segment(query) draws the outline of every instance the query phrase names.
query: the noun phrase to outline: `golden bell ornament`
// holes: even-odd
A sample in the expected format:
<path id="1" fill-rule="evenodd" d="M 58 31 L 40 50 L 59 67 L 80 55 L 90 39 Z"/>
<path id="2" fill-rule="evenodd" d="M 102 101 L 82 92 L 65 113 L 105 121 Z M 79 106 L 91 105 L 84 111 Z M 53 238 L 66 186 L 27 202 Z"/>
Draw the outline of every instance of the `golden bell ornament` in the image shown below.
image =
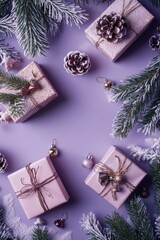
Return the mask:
<path id="1" fill-rule="evenodd" d="M 110 89 L 113 85 L 112 81 L 108 80 L 105 80 L 104 83 L 104 88 L 106 89 Z"/>
<path id="2" fill-rule="evenodd" d="M 52 146 L 51 147 L 49 150 L 49 156 L 54 157 L 58 156 L 58 152 L 59 153 L 57 148 Z"/>
<path id="3" fill-rule="evenodd" d="M 48 153 L 50 157 L 54 157 L 58 156 L 59 152 L 56 146 L 56 139 L 53 139 L 53 141 Z"/>

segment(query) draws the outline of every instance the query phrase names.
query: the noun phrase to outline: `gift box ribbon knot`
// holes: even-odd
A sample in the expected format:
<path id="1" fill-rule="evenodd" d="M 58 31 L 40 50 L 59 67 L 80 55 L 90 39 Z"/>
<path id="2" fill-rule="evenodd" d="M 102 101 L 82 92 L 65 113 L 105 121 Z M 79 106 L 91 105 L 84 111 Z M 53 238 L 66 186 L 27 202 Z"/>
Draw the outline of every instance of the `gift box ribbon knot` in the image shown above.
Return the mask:
<path id="1" fill-rule="evenodd" d="M 56 179 L 58 177 L 56 173 L 53 174 L 53 175 L 41 182 L 38 182 L 37 178 L 37 174 L 39 170 L 39 166 L 37 169 L 33 168 L 31 168 L 30 164 L 26 166 L 26 170 L 28 174 L 30 179 L 30 183 L 24 183 L 23 178 L 21 178 L 21 182 L 23 186 L 20 191 L 17 191 L 16 193 L 17 197 L 21 199 L 29 197 L 32 193 L 36 193 L 37 196 L 39 200 L 40 204 L 44 211 L 45 212 L 49 210 L 49 209 L 44 196 L 44 192 L 48 197 L 53 197 L 52 195 L 44 186 Z"/>
<path id="2" fill-rule="evenodd" d="M 33 77 L 26 85 L 22 87 L 21 91 L 21 95 L 24 97 L 30 97 L 31 100 L 35 107 L 38 107 L 36 108 L 41 109 L 41 107 L 39 103 L 38 104 L 35 98 L 34 100 L 34 96 L 33 98 L 32 93 L 34 93 L 36 91 L 41 89 L 41 87 L 39 81 L 41 81 L 44 77 L 43 75 L 37 79 L 36 80 L 37 75 L 33 72 L 32 73 Z"/>
<path id="3" fill-rule="evenodd" d="M 127 34 L 129 29 L 130 30 L 133 31 L 136 35 L 138 34 L 135 30 L 130 27 L 127 20 L 127 16 L 139 7 L 140 7 L 140 3 L 138 3 L 138 2 L 133 5 L 132 4 L 132 0 L 129 1 L 127 5 L 126 2 L 126 0 L 123 0 L 122 11 L 121 13 L 111 12 L 111 14 L 106 14 L 104 15 L 98 20 L 96 25 L 97 35 L 100 36 L 98 40 L 96 41 L 95 46 L 98 48 L 101 42 L 102 42 L 105 40 L 112 43 L 116 43 L 123 39 Z"/>
<path id="4" fill-rule="evenodd" d="M 125 174 L 128 170 L 130 166 L 133 163 L 131 163 L 126 167 L 125 168 L 126 161 L 126 157 L 123 162 L 118 156 L 115 156 L 115 157 L 118 161 L 118 169 L 115 171 L 103 163 L 101 162 L 95 165 L 94 170 L 95 172 L 99 173 L 99 177 L 98 179 L 100 184 L 105 187 L 103 189 L 99 194 L 100 195 L 104 197 L 106 195 L 111 191 L 113 200 L 116 201 L 117 199 L 117 192 L 120 192 L 121 190 L 121 185 L 123 185 L 123 184 L 131 191 L 133 191 L 135 188 L 136 187 L 129 182 L 128 182 L 125 176 Z M 107 187 L 108 189 L 108 184 L 109 186 L 111 183 L 111 187 L 106 193 L 105 191 Z"/>

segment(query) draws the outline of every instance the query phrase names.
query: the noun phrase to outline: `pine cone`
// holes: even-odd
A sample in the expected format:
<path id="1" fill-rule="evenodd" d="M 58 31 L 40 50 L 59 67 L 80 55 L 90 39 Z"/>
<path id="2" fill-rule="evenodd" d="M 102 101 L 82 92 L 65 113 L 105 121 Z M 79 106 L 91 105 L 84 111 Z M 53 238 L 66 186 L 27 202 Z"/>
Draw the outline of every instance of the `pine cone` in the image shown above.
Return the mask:
<path id="1" fill-rule="evenodd" d="M 154 50 L 160 50 L 160 36 L 158 33 L 157 35 L 153 35 L 149 40 L 149 46 Z"/>
<path id="2" fill-rule="evenodd" d="M 6 172 L 5 171 L 8 166 L 7 160 L 5 159 L 4 154 L 3 156 L 0 152 L 0 173 Z"/>
<path id="3" fill-rule="evenodd" d="M 102 38 L 106 39 L 107 41 L 115 43 L 121 40 L 127 34 L 129 26 L 125 18 L 120 14 L 118 14 L 114 12 L 110 13 L 112 14 L 105 15 L 101 18 L 98 20 L 96 28 L 97 31 L 97 35 L 101 37 Z"/>
<path id="4" fill-rule="evenodd" d="M 86 73 L 87 73 L 91 66 L 90 60 L 89 56 L 84 53 L 81 53 L 77 51 L 71 51 L 73 52 L 69 52 L 64 59 L 64 67 L 68 73 L 70 73 L 74 75 L 82 75 Z"/>

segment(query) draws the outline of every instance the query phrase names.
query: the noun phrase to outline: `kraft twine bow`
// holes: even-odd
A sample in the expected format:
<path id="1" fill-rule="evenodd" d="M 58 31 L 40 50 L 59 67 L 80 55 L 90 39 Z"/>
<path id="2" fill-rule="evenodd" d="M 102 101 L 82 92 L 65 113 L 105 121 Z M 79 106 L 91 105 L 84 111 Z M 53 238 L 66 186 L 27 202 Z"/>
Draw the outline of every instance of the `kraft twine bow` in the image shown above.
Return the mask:
<path id="1" fill-rule="evenodd" d="M 42 109 L 41 108 L 40 104 L 36 101 L 32 95 L 32 93 L 33 93 L 38 90 L 41 89 L 40 86 L 39 81 L 41 81 L 44 77 L 43 75 L 37 79 L 36 80 L 37 75 L 33 72 L 32 71 L 33 79 L 30 80 L 21 90 L 21 92 L 22 96 L 27 97 L 29 97 L 36 108 L 37 107 L 38 109 Z"/>
<path id="2" fill-rule="evenodd" d="M 20 191 L 17 191 L 16 194 L 19 199 L 27 198 L 28 197 L 32 194 L 35 193 L 37 196 L 39 200 L 40 204 L 44 211 L 45 212 L 49 210 L 49 209 L 44 196 L 44 192 L 48 197 L 52 197 L 52 195 L 44 186 L 56 179 L 57 177 L 55 173 L 53 175 L 41 182 L 38 182 L 37 178 L 37 174 L 39 169 L 39 166 L 37 169 L 33 168 L 30 167 L 30 164 L 26 166 L 26 169 L 30 179 L 30 183 L 24 183 L 23 178 L 21 178 L 21 182 L 23 186 Z"/>
<path id="3" fill-rule="evenodd" d="M 131 163 L 126 167 L 125 168 L 126 161 L 126 157 L 124 161 L 120 161 L 122 160 L 117 156 L 115 156 L 118 160 L 118 169 L 115 171 L 103 163 L 101 162 L 95 165 L 94 170 L 95 172 L 99 173 L 99 181 L 102 186 L 104 186 L 104 188 L 100 193 L 99 195 L 103 196 L 103 197 L 109 193 L 111 190 L 113 200 L 116 201 L 117 201 L 117 192 L 120 192 L 121 190 L 121 185 L 123 185 L 123 184 L 131 191 L 133 191 L 135 188 L 130 182 L 129 183 L 125 177 L 125 174 L 132 163 Z M 112 184 L 111 188 L 105 193 L 104 193 L 106 189 L 110 183 Z"/>
<path id="4" fill-rule="evenodd" d="M 141 4 L 137 2 L 137 3 L 134 4 L 136 5 L 131 6 L 133 0 L 131 0 L 127 3 L 129 4 L 126 4 L 126 0 L 123 0 L 122 12 L 121 13 L 122 17 L 126 18 L 126 17 L 136 9 L 141 6 Z M 100 37 L 98 40 L 99 41 L 96 41 L 95 45 L 97 49 L 99 47 L 100 43 L 108 39 L 102 38 L 104 37 Z M 137 36 L 137 32 L 133 29 L 130 27 L 128 28 L 135 33 Z"/>

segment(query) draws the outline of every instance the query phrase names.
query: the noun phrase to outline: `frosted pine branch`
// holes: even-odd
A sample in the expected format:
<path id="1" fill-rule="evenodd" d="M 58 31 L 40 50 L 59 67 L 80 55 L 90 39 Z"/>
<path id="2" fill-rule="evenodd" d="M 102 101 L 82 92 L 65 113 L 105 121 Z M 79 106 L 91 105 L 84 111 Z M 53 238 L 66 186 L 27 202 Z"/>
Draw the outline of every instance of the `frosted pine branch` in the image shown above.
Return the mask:
<path id="1" fill-rule="evenodd" d="M 156 218 L 155 225 L 155 230 L 157 239 L 160 239 L 160 216 Z"/>
<path id="2" fill-rule="evenodd" d="M 96 218 L 95 214 L 91 212 L 88 214 L 83 214 L 80 222 L 82 229 L 86 234 L 88 236 L 88 240 L 111 240 L 113 239 L 109 230 L 105 229 L 103 229 L 99 222 Z"/>
<path id="3" fill-rule="evenodd" d="M 10 47 L 9 44 L 5 44 L 2 42 L 0 42 L 0 66 L 3 66 L 4 65 L 6 71 L 8 71 L 14 67 L 14 66 L 18 66 L 20 65 L 21 59 L 20 54 L 16 51 L 14 47 Z"/>
<path id="4" fill-rule="evenodd" d="M 2 18 L 0 18 L 0 34 L 2 34 L 6 36 L 10 36 L 13 35 L 14 31 L 15 33 L 15 26 L 13 18 L 13 16 L 11 15 L 9 16 L 7 15 Z"/>
<path id="5" fill-rule="evenodd" d="M 159 139 L 153 138 L 154 139 L 148 138 L 150 139 L 146 139 L 146 143 L 147 142 L 151 145 L 147 148 L 142 148 L 138 146 L 133 146 L 133 145 L 128 147 L 131 151 L 131 155 L 135 158 L 140 161 L 140 160 L 144 161 L 148 161 L 152 164 L 153 162 L 160 161 L 160 137 Z"/>
<path id="6" fill-rule="evenodd" d="M 63 1 L 59 0 L 54 1 L 52 0 L 35 0 L 36 4 L 40 4 L 42 5 L 45 13 L 47 12 L 48 16 L 54 19 L 58 22 L 61 22 L 63 19 L 68 25 L 72 26 L 74 22 L 74 24 L 79 27 L 84 22 L 88 20 L 88 16 L 85 12 L 85 10 L 83 10 L 77 5 L 73 4 L 63 3 Z"/>
<path id="7" fill-rule="evenodd" d="M 137 197 L 139 198 L 135 198 L 129 202 L 130 203 L 126 205 L 126 208 L 131 220 L 134 225 L 136 230 L 137 230 L 138 234 L 137 235 L 139 236 L 137 240 L 141 239 L 144 240 L 154 240 L 154 233 L 149 216 L 148 212 L 146 207 L 142 201 L 141 198 Z"/>
<path id="8" fill-rule="evenodd" d="M 49 45 L 48 40 L 46 34 L 46 30 L 43 23 L 43 19 L 41 14 L 41 10 L 37 7 L 34 1 L 30 1 L 30 2 L 22 0 L 13 0 L 14 6 L 13 10 L 16 23 L 16 33 L 17 39 L 20 45 L 23 48 L 25 56 L 29 56 L 33 57 L 38 54 L 43 54 L 46 49 L 48 49 Z"/>
<path id="9" fill-rule="evenodd" d="M 160 89 L 160 83 L 159 79 L 160 75 L 160 55 L 159 55 L 153 59 L 143 71 L 139 74 L 131 76 L 127 80 L 112 88 L 113 100 L 118 101 L 122 101 L 123 104 L 114 121 L 113 122 L 112 132 L 114 137 L 119 138 L 125 138 L 128 134 L 135 124 L 139 123 L 140 119 L 143 122 L 141 119 L 142 114 L 148 109 L 147 106 L 152 104 L 155 100 L 156 95 L 157 96 Z"/>

